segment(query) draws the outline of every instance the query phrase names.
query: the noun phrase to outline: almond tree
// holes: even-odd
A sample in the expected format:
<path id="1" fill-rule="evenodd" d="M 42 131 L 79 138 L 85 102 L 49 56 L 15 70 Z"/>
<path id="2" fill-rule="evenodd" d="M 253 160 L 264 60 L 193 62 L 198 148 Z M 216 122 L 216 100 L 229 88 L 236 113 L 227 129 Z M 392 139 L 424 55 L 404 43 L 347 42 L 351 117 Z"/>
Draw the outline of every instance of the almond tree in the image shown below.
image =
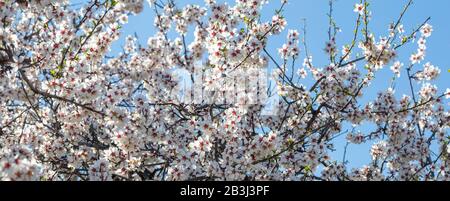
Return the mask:
<path id="1" fill-rule="evenodd" d="M 436 86 L 429 83 L 440 75 L 440 69 L 426 60 L 426 40 L 434 31 L 427 18 L 409 33 L 403 29 L 403 18 L 412 4 L 410 0 L 401 11 L 399 16 L 383 36 L 376 36 L 368 29 L 371 18 L 370 5 L 366 0 L 359 0 L 354 8 L 355 24 L 353 40 L 340 49 L 336 44 L 339 31 L 333 17 L 333 1 L 330 1 L 328 40 L 324 49 L 329 59 L 327 67 L 313 65 L 306 38 L 307 30 L 288 30 L 287 42 L 277 50 L 269 50 L 267 45 L 271 36 L 280 34 L 288 27 L 283 12 L 289 1 L 283 0 L 270 21 L 262 21 L 261 10 L 266 1 L 252 0 L 237 0 L 230 4 L 206 0 L 204 5 L 189 5 L 179 8 L 174 0 L 92 0 L 77 7 L 67 0 L 0 0 L 0 180 L 367 180 L 449 180 L 449 138 L 450 114 L 445 104 L 450 95 L 450 89 L 440 95 Z M 107 57 L 112 43 L 120 38 L 121 26 L 128 22 L 128 16 L 143 12 L 144 3 L 148 3 L 155 14 L 154 23 L 157 33 L 148 39 L 147 45 L 138 44 L 136 36 L 128 36 L 122 52 L 117 56 Z M 339 135 L 347 135 L 348 142 L 354 144 L 373 142 L 371 152 L 372 162 L 358 169 L 349 169 L 347 160 L 329 156 Z M 411 92 L 398 99 L 394 88 L 384 89 L 375 100 L 365 103 L 360 102 L 378 72 L 382 68 L 390 68 L 394 76 L 407 76 Z M 408 43 L 417 43 L 417 50 L 408 61 L 399 61 L 396 52 Z M 378 126 L 371 132 L 360 132 L 356 129 L 370 122 Z M 308 77 L 316 82 L 309 87 L 301 83 Z M 175 70 L 185 70 L 185 75 L 175 74 Z M 423 84 L 420 89 L 413 88 L 416 82 Z M 345 123 L 352 123 L 353 129 L 347 130 Z M 182 85 L 183 77 L 191 83 Z M 190 34 L 195 38 L 191 42 L 187 38 Z"/>

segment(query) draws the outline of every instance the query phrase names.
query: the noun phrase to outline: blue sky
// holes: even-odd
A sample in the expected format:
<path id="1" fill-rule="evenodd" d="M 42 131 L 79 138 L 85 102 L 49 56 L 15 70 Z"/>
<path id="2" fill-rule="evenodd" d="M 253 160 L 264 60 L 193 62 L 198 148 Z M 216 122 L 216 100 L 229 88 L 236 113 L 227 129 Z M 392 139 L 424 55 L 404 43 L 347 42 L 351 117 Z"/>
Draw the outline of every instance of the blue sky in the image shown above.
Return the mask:
<path id="1" fill-rule="evenodd" d="M 444 92 L 450 85 L 448 80 L 450 76 L 448 69 L 450 69 L 449 53 L 450 45 L 450 29 L 448 25 L 450 1 L 446 0 L 416 0 L 405 16 L 403 22 L 405 30 L 408 34 L 428 17 L 432 17 L 430 22 L 434 29 L 433 35 L 427 41 L 427 55 L 425 62 L 429 61 L 433 64 L 440 67 L 442 71 L 441 76 L 434 82 L 439 88 L 440 92 Z M 326 14 L 328 10 L 328 0 L 290 0 L 284 11 L 284 15 L 287 19 L 288 25 L 286 31 L 278 36 L 270 37 L 268 49 L 273 55 L 277 55 L 276 51 L 285 41 L 288 29 L 296 29 L 300 31 L 303 27 L 303 19 L 307 20 L 307 40 L 310 54 L 313 55 L 314 65 L 323 67 L 329 63 L 323 49 L 327 40 L 328 20 Z M 370 31 L 374 33 L 377 39 L 381 36 L 387 36 L 389 24 L 397 19 L 407 0 L 377 0 L 371 2 L 372 20 L 369 27 Z M 154 14 L 146 2 L 144 12 L 134 16 L 129 16 L 129 23 L 122 28 L 122 38 L 113 44 L 111 55 L 117 54 L 124 43 L 125 36 L 137 33 L 141 45 L 146 45 L 147 38 L 156 33 L 153 24 Z M 353 5 L 360 0 L 336 0 L 334 4 L 334 17 L 337 24 L 343 31 L 337 35 L 337 43 L 339 48 L 351 42 L 357 14 L 353 12 Z M 392 73 L 388 66 L 376 74 L 376 79 L 366 92 L 365 97 L 360 101 L 365 102 L 374 100 L 378 92 L 386 90 L 391 84 Z M 370 162 L 369 152 L 371 143 L 363 145 L 349 145 L 346 158 L 350 161 L 349 167 L 359 167 Z M 401 77 L 396 80 L 396 94 L 399 98 L 404 94 L 410 95 L 404 68 Z M 410 54 L 414 52 L 417 46 L 413 44 L 409 44 L 398 50 L 398 60 L 408 65 Z M 263 21 L 269 19 L 281 4 L 279 0 L 270 0 L 263 10 Z M 336 140 L 335 146 L 339 150 L 331 154 L 333 158 L 341 160 L 344 147 L 346 143 L 344 135 Z M 177 0 L 178 6 L 191 3 L 203 5 L 203 0 Z M 369 131 L 374 125 L 364 124 L 357 128 L 362 131 Z M 232 5 L 235 0 L 221 1 L 217 2 L 227 2 Z M 304 83 L 307 87 L 311 81 L 307 79 Z M 415 85 L 416 91 L 421 85 Z M 419 64 L 415 69 L 422 68 Z M 305 58 L 303 53 L 301 59 Z M 301 65 L 300 61 L 297 66 Z"/>

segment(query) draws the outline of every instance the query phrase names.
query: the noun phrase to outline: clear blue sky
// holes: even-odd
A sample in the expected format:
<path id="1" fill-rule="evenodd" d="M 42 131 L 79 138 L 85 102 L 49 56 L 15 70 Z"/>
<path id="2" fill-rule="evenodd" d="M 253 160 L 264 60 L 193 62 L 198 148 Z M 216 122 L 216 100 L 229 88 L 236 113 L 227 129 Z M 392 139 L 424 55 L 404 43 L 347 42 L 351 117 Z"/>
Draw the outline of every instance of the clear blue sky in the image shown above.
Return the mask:
<path id="1" fill-rule="evenodd" d="M 442 72 L 440 78 L 434 82 L 439 88 L 440 92 L 444 92 L 450 86 L 449 82 L 450 74 L 447 69 L 450 69 L 449 53 L 450 45 L 450 28 L 449 24 L 450 14 L 450 0 L 416 0 L 404 18 L 403 22 L 406 32 L 410 32 L 430 16 L 434 31 L 432 37 L 427 40 L 427 56 L 425 62 L 429 61 L 441 68 Z M 328 21 L 326 14 L 328 10 L 328 0 L 291 0 L 283 12 L 288 21 L 288 27 L 284 33 L 271 38 L 268 49 L 276 56 L 276 51 L 285 41 L 287 29 L 296 29 L 300 31 L 303 27 L 303 19 L 307 20 L 308 29 L 307 39 L 310 53 L 313 57 L 313 63 L 317 66 L 324 66 L 328 64 L 327 58 L 323 51 L 324 46 L 327 39 Z M 372 0 L 371 4 L 372 18 L 369 29 L 375 34 L 376 38 L 388 35 L 388 25 L 397 19 L 407 0 Z M 123 26 L 121 39 L 113 45 L 111 54 L 116 54 L 124 43 L 125 36 L 137 33 L 141 45 L 146 45 L 147 38 L 155 33 L 153 25 L 154 14 L 146 2 L 144 12 L 134 16 L 130 16 L 128 25 Z M 334 12 L 335 20 L 342 31 L 337 37 L 338 47 L 347 44 L 351 41 L 357 14 L 353 12 L 353 5 L 360 0 L 337 0 L 334 4 Z M 379 91 L 386 90 L 390 85 L 392 74 L 388 66 L 376 74 L 376 80 L 368 90 L 362 102 L 373 100 Z M 351 162 L 349 167 L 359 167 L 370 162 L 369 152 L 371 143 L 364 145 L 349 145 L 347 158 Z M 411 95 L 406 81 L 405 70 L 403 69 L 401 78 L 396 81 L 396 93 L 399 98 L 404 94 Z M 263 19 L 269 19 L 280 5 L 280 0 L 270 0 L 263 10 Z M 415 51 L 416 45 L 411 44 L 401 48 L 398 52 L 400 61 L 407 65 L 410 54 Z M 346 142 L 344 134 L 335 144 L 338 151 L 331 154 L 333 158 L 341 160 L 344 146 Z M 203 5 L 204 0 L 177 0 L 176 2 L 179 6 L 190 3 Z M 360 129 L 361 131 L 370 130 L 374 125 L 364 124 Z M 222 1 L 217 2 L 227 2 L 234 5 L 234 0 Z M 306 86 L 311 81 L 305 81 Z M 415 85 L 417 90 L 421 85 Z"/>

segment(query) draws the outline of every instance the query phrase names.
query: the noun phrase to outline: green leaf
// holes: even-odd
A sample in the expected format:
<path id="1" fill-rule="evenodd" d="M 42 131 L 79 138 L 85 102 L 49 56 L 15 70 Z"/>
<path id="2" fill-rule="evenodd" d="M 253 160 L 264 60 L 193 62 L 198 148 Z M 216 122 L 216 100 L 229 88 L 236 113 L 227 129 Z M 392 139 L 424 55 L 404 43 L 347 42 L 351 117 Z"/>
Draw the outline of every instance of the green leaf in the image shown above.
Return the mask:
<path id="1" fill-rule="evenodd" d="M 226 47 L 222 48 L 221 51 L 225 54 L 227 54 L 228 50 Z"/>
<path id="2" fill-rule="evenodd" d="M 409 37 L 404 36 L 406 37 L 403 37 L 402 42 L 403 44 L 407 42 L 408 38 Z"/>
<path id="3" fill-rule="evenodd" d="M 56 73 L 57 74 L 56 70 L 52 69 L 51 68 L 50 73 L 53 77 L 56 77 Z"/>
<path id="4" fill-rule="evenodd" d="M 119 3 L 115 0 L 110 0 L 111 6 L 113 7 L 117 5 Z"/>
<path id="5" fill-rule="evenodd" d="M 50 73 L 52 77 L 57 79 L 62 78 L 62 73 L 60 71 L 53 69 L 49 71 L 51 72 Z"/>
<path id="6" fill-rule="evenodd" d="M 244 19 L 244 23 L 248 25 L 250 23 L 250 19 L 249 18 L 245 16 Z"/>
<path id="7" fill-rule="evenodd" d="M 290 138 L 290 139 L 287 140 L 287 144 L 290 145 L 294 144 L 294 140 Z"/>
<path id="8" fill-rule="evenodd" d="M 343 91 L 344 94 L 349 96 L 353 96 L 353 95 L 349 90 L 345 89 Z"/>
<path id="9" fill-rule="evenodd" d="M 306 172 L 312 172 L 311 168 L 308 164 L 308 166 L 305 166 L 304 169 Z"/>

